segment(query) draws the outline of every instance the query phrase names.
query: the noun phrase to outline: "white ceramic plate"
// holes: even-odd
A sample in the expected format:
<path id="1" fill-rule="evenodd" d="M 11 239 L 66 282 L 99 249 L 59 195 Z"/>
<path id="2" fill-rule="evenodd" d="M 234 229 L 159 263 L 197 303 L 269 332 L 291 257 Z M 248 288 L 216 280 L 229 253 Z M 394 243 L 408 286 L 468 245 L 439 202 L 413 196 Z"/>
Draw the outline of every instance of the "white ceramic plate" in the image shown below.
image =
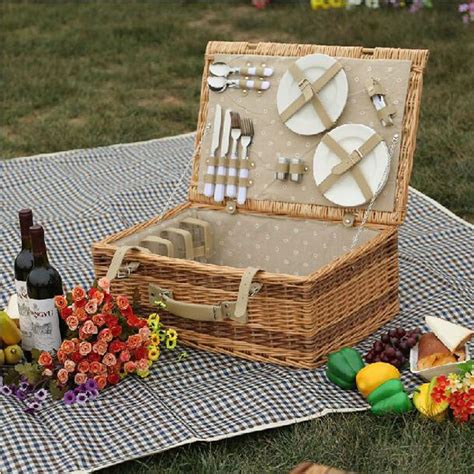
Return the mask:
<path id="1" fill-rule="evenodd" d="M 459 365 L 471 359 L 469 349 L 467 345 L 465 347 L 465 360 L 460 362 L 452 363 L 448 364 L 420 370 L 417 369 L 418 361 L 418 344 L 410 350 L 410 371 L 414 374 L 419 376 L 426 381 L 431 381 L 432 377 L 437 377 L 441 375 L 447 375 L 450 373 L 457 373 L 459 370 Z"/>
<path id="2" fill-rule="evenodd" d="M 388 149 L 386 143 L 382 141 L 356 165 L 360 168 L 372 192 L 380 192 L 387 180 L 389 172 L 390 160 Z M 325 198 L 338 205 L 346 207 L 363 206 L 367 201 L 350 171 L 348 171 L 339 178 L 335 184 L 324 193 Z M 370 127 L 360 124 L 344 124 L 327 133 L 349 153 L 360 146 L 376 132 Z M 319 185 L 330 173 L 333 167 L 341 161 L 339 157 L 329 150 L 322 141 L 316 149 L 313 160 L 313 173 L 316 184 Z"/>
<path id="3" fill-rule="evenodd" d="M 348 94 L 348 84 L 346 74 L 342 68 L 327 85 L 320 91 L 319 96 L 322 103 L 330 118 L 335 122 L 341 114 L 345 106 Z M 323 132 L 326 128 L 310 103 L 306 104 L 285 123 L 289 129 L 298 134 L 305 135 L 313 135 Z M 314 81 L 318 78 L 330 67 L 337 61 L 333 58 L 323 54 L 306 55 L 295 62 L 310 82 Z M 296 99 L 302 94 L 298 84 L 290 73 L 286 71 L 280 81 L 277 96 L 277 107 L 280 114 Z"/>

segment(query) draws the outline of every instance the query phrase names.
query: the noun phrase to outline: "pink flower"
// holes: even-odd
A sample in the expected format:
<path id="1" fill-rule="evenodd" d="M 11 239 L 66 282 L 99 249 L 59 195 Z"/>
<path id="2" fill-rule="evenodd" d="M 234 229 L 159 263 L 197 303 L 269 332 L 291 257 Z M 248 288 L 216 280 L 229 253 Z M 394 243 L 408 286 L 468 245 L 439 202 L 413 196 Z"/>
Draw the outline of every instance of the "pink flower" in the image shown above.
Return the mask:
<path id="1" fill-rule="evenodd" d="M 47 352 L 42 352 L 39 357 L 38 360 L 38 364 L 44 367 L 52 364 L 52 356 Z"/>
<path id="2" fill-rule="evenodd" d="M 92 321 L 89 320 L 85 322 L 82 328 L 84 333 L 90 335 L 96 334 L 98 333 L 98 329 Z"/>
<path id="3" fill-rule="evenodd" d="M 140 359 L 137 363 L 137 369 L 143 371 L 148 369 L 149 368 L 149 364 L 147 359 Z"/>
<path id="4" fill-rule="evenodd" d="M 66 322 L 68 326 L 71 331 L 75 331 L 76 330 L 79 323 L 79 321 L 77 317 L 73 315 L 72 315 L 67 318 Z"/>
<path id="5" fill-rule="evenodd" d="M 135 349 L 141 346 L 142 343 L 142 339 L 140 335 L 139 334 L 136 334 L 129 336 L 127 340 L 127 344 L 128 348 L 133 349 Z"/>
<path id="6" fill-rule="evenodd" d="M 104 341 L 100 340 L 94 344 L 93 347 L 93 351 L 98 354 L 102 356 L 106 353 L 108 348 L 108 344 Z"/>
<path id="7" fill-rule="evenodd" d="M 119 358 L 119 359 L 122 363 L 127 362 L 129 361 L 131 356 L 129 351 L 130 350 L 126 349 L 122 351 L 121 352 Z"/>
<path id="8" fill-rule="evenodd" d="M 74 382 L 78 385 L 84 384 L 87 380 L 88 378 L 86 374 L 84 373 L 78 373 L 75 375 Z"/>
<path id="9" fill-rule="evenodd" d="M 84 309 L 85 309 L 86 313 L 87 313 L 90 315 L 92 315 L 96 313 L 97 311 L 97 300 L 93 299 L 91 300 L 89 300 Z"/>
<path id="10" fill-rule="evenodd" d="M 80 355 L 85 356 L 87 356 L 92 350 L 92 346 L 90 342 L 84 341 L 80 343 L 79 347 L 79 351 Z"/>
<path id="11" fill-rule="evenodd" d="M 85 374 L 89 371 L 90 367 L 90 365 L 88 361 L 84 360 L 78 363 L 78 371 Z"/>
<path id="12" fill-rule="evenodd" d="M 98 280 L 98 286 L 105 291 L 107 291 L 108 292 L 110 288 L 110 280 L 105 277 L 103 277 Z"/>
<path id="13" fill-rule="evenodd" d="M 59 381 L 61 385 L 65 385 L 67 383 L 69 376 L 69 374 L 66 369 L 62 368 L 64 369 L 60 369 L 57 374 L 58 381 Z"/>
<path id="14" fill-rule="evenodd" d="M 102 361 L 106 366 L 111 367 L 115 365 L 117 361 L 116 356 L 110 353 L 107 353 L 104 357 Z"/>
<path id="15" fill-rule="evenodd" d="M 143 342 L 147 341 L 149 339 L 150 335 L 150 329 L 147 327 L 143 327 L 139 329 L 139 334 L 141 337 Z"/>
<path id="16" fill-rule="evenodd" d="M 136 363 L 132 361 L 129 361 L 124 364 L 124 368 L 126 372 L 131 373 L 135 371 L 136 367 Z"/>
<path id="17" fill-rule="evenodd" d="M 129 306 L 129 302 L 127 297 L 122 295 L 118 295 L 116 299 L 116 303 L 119 309 L 122 311 L 126 310 Z"/>
<path id="18" fill-rule="evenodd" d="M 60 351 L 61 349 L 64 353 L 69 354 L 73 353 L 75 350 L 75 345 L 73 341 L 67 339 L 63 341 L 60 347 Z"/>
<path id="19" fill-rule="evenodd" d="M 75 371 L 76 365 L 74 361 L 67 359 L 64 363 L 64 368 L 65 368 L 67 372 L 71 373 Z"/>
<path id="20" fill-rule="evenodd" d="M 101 291 L 96 291 L 95 295 L 94 296 L 97 301 L 98 305 L 101 305 L 104 299 L 104 293 L 100 292 Z"/>
<path id="21" fill-rule="evenodd" d="M 47 377 L 51 377 L 53 374 L 52 370 L 47 368 L 42 372 L 43 377 L 44 376 Z"/>
<path id="22" fill-rule="evenodd" d="M 111 342 L 113 338 L 113 335 L 110 329 L 108 328 L 103 328 L 98 335 L 98 339 L 107 342 Z"/>

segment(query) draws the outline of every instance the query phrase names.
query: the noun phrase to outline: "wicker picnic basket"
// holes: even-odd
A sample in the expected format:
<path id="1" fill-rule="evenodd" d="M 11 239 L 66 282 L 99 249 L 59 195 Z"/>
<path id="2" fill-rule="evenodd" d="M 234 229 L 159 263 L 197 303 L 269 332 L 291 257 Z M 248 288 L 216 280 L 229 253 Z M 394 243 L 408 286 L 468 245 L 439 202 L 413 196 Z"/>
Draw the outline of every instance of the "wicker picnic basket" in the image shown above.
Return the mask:
<path id="1" fill-rule="evenodd" d="M 251 360 L 302 368 L 313 368 L 322 364 L 327 354 L 341 347 L 357 343 L 394 317 L 399 310 L 398 229 L 406 213 L 408 189 L 415 148 L 422 87 L 422 76 L 428 56 L 428 51 L 381 48 L 346 47 L 291 44 L 232 42 L 209 42 L 206 51 L 193 168 L 188 202 L 160 216 L 111 236 L 93 245 L 93 257 L 96 276 L 116 276 L 118 265 L 129 270 L 124 277 L 113 280 L 113 291 L 138 298 L 144 314 L 155 311 L 154 301 L 164 296 L 169 308 L 161 314 L 165 323 L 177 328 L 181 342 L 186 345 L 214 352 L 229 354 Z M 404 113 L 393 211 L 350 209 L 354 219 L 355 228 L 364 220 L 364 226 L 377 232 L 375 237 L 306 275 L 298 275 L 257 270 L 175 258 L 148 253 L 124 244 L 134 236 L 191 210 L 208 211 L 228 215 L 225 204 L 217 205 L 198 192 L 198 185 L 201 141 L 207 121 L 209 94 L 206 82 L 209 66 L 216 54 L 288 57 L 297 57 L 320 52 L 335 57 L 373 60 L 382 59 L 402 59 L 411 61 L 408 89 Z M 238 214 L 313 220 L 340 224 L 349 210 L 334 206 L 249 199 L 238 210 Z"/>

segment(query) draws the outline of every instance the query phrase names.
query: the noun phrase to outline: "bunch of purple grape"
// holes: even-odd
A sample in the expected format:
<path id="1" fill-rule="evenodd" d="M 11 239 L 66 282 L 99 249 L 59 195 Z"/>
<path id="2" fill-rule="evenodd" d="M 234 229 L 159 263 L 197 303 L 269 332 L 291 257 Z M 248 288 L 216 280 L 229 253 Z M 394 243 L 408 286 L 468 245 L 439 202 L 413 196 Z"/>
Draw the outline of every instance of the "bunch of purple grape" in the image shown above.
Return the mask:
<path id="1" fill-rule="evenodd" d="M 386 362 L 391 364 L 398 368 L 402 367 L 407 362 L 411 348 L 416 345 L 421 334 L 421 330 L 418 328 L 407 330 L 400 327 L 398 328 L 389 330 L 388 332 L 383 334 L 380 339 L 374 342 L 372 347 L 365 356 L 366 363 L 381 362 Z"/>

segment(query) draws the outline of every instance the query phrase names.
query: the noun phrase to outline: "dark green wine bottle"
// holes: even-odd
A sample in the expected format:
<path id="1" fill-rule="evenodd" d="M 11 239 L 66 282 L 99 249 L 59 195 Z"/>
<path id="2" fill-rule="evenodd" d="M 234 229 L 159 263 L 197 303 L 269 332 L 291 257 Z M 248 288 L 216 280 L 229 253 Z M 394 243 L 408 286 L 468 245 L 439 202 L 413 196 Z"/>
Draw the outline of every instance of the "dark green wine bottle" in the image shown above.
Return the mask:
<path id="1" fill-rule="evenodd" d="M 54 302 L 54 297 L 63 294 L 62 281 L 60 276 L 56 269 L 49 264 L 48 260 L 43 228 L 39 225 L 35 225 L 30 227 L 34 265 L 27 278 L 27 292 L 29 300 L 29 306 L 32 325 L 34 348 L 44 351 L 50 352 L 54 350 L 58 350 L 66 331 L 66 327 L 64 321 L 60 318 Z"/>
<path id="2" fill-rule="evenodd" d="M 17 297 L 20 327 L 22 334 L 22 349 L 26 356 L 30 361 L 31 353 L 33 347 L 32 326 L 29 310 L 29 306 L 26 284 L 27 277 L 33 267 L 33 256 L 30 232 L 30 228 L 33 224 L 33 214 L 31 209 L 21 209 L 19 213 L 20 228 L 22 247 L 14 262 L 14 266 L 15 282 Z"/>

